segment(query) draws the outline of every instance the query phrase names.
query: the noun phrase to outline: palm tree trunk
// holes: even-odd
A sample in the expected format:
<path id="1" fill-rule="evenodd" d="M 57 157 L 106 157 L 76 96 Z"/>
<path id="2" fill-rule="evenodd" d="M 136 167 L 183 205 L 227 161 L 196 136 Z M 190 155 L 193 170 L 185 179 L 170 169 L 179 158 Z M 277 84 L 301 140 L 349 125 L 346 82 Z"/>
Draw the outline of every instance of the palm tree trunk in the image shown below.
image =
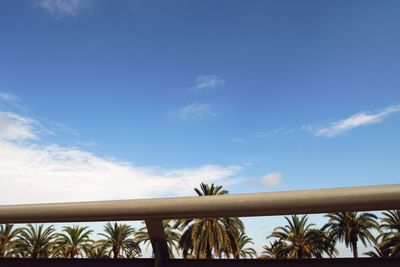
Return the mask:
<path id="1" fill-rule="evenodd" d="M 188 255 L 188 251 L 189 250 L 185 249 L 183 251 L 183 258 L 186 259 Z"/>
<path id="2" fill-rule="evenodd" d="M 301 249 L 299 249 L 297 255 L 298 259 L 302 259 L 303 257 L 303 253 Z"/>
<path id="3" fill-rule="evenodd" d="M 0 245 L 0 258 L 3 258 L 5 254 L 5 246 Z"/>
<path id="4" fill-rule="evenodd" d="M 358 254 L 357 241 L 352 241 L 353 253 L 354 258 L 358 258 Z"/>
<path id="5" fill-rule="evenodd" d="M 212 253 L 210 248 L 208 248 L 206 254 L 206 258 L 208 259 L 212 259 Z"/>
<path id="6" fill-rule="evenodd" d="M 118 258 L 119 254 L 119 249 L 118 251 L 115 247 L 113 250 L 113 258 L 116 259 Z"/>

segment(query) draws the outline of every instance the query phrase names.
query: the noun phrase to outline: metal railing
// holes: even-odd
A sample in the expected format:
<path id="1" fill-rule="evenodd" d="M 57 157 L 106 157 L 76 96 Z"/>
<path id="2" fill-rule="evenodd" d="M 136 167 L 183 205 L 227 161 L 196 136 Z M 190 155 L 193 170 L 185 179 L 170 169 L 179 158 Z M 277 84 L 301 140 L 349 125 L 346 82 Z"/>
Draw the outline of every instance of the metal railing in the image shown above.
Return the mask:
<path id="1" fill-rule="evenodd" d="M 60 266 L 127 266 L 134 262 L 136 266 L 246 266 L 316 266 L 354 266 L 354 264 L 362 266 L 371 266 L 377 264 L 376 259 L 346 259 L 272 260 L 273 264 L 268 260 L 189 260 L 169 259 L 168 250 L 162 223 L 163 219 L 218 217 L 238 217 L 301 214 L 353 211 L 370 211 L 400 208 L 400 184 L 390 185 L 325 189 L 292 191 L 284 192 L 262 193 L 213 196 L 165 198 L 152 199 L 65 203 L 49 204 L 12 205 L 0 206 L 0 223 L 69 222 L 136 220 L 145 220 L 156 259 L 106 260 L 75 259 L 71 260 L 49 259 L 36 260 L 32 259 L 0 259 L 0 265 L 9 266 Z M 400 259 L 384 259 L 385 266 L 400 266 Z"/>

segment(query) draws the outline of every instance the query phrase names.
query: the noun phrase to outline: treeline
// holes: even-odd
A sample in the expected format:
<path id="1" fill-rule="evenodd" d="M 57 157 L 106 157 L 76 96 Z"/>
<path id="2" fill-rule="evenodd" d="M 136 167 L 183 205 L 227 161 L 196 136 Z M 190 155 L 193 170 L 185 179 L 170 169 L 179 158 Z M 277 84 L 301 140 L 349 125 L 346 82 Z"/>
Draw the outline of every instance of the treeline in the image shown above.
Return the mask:
<path id="1" fill-rule="evenodd" d="M 339 253 L 336 247 L 338 242 L 344 243 L 352 252 L 355 258 L 359 256 L 358 247 L 360 243 L 365 246 L 370 245 L 373 250 L 364 255 L 372 257 L 400 257 L 400 210 L 383 211 L 381 218 L 371 213 L 346 212 L 325 214 L 327 221 L 323 227 L 319 228 L 310 222 L 307 215 L 285 217 L 287 224 L 274 229 L 271 235 L 267 237 L 267 244 L 263 247 L 263 251 L 259 258 L 270 259 L 337 257 Z M 79 225 L 65 226 L 57 233 L 53 225 L 31 224 L 21 227 L 10 224 L 0 225 L 0 257 L 63 258 L 135 258 L 141 256 L 143 252 L 141 247 L 150 247 L 150 238 L 145 226 L 137 230 L 131 226 L 124 223 L 106 223 L 102 233 L 98 233 L 99 239 L 92 239 L 94 232 L 89 227 Z M 185 258 L 256 258 L 258 253 L 250 246 L 254 245 L 251 238 L 246 235 L 244 225 L 240 218 L 234 217 L 226 218 L 204 218 L 163 221 L 169 251 L 171 256 L 181 256 Z M 200 196 L 229 194 L 220 186 L 202 184 L 194 191 Z"/>

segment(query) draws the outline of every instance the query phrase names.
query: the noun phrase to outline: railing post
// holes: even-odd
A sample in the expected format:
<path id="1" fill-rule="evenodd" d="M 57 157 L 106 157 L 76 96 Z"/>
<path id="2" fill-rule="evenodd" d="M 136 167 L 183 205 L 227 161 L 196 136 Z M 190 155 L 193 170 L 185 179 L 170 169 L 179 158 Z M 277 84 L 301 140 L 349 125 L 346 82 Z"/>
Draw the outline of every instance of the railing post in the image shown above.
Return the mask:
<path id="1" fill-rule="evenodd" d="M 162 223 L 162 220 L 156 219 L 147 219 L 145 221 L 148 232 L 153 249 L 154 257 L 155 267 L 161 267 L 162 265 L 162 261 L 169 258 L 169 254 L 168 247 L 165 234 Z"/>

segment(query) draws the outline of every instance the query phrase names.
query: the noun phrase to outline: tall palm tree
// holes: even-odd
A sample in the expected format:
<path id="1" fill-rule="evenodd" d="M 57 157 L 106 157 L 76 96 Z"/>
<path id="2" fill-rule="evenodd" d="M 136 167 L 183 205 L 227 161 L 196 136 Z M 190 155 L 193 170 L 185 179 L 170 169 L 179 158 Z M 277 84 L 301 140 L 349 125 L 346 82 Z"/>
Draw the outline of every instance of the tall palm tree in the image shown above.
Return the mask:
<path id="1" fill-rule="evenodd" d="M 284 259 L 288 257 L 289 250 L 286 244 L 286 243 L 283 242 L 278 240 L 275 240 L 273 243 L 269 242 L 269 244 L 264 246 L 263 245 L 263 249 L 262 256 L 259 258 L 268 259 Z"/>
<path id="2" fill-rule="evenodd" d="M 186 229 L 182 235 L 179 244 L 183 251 L 184 257 L 191 253 L 196 258 L 205 258 L 210 259 L 214 256 L 221 257 L 225 255 L 228 257 L 234 254 L 237 249 L 235 240 L 244 229 L 243 223 L 237 218 L 206 218 L 202 219 L 195 219 L 185 220 L 185 222 L 179 221 L 181 230 Z"/>
<path id="3" fill-rule="evenodd" d="M 246 233 L 241 233 L 239 237 L 237 238 L 236 239 L 236 249 L 234 257 L 237 259 L 242 258 L 255 258 L 257 257 L 257 253 L 256 252 L 253 248 L 249 247 L 246 246 L 249 244 L 255 245 L 251 238 L 246 235 L 244 234 Z"/>
<path id="4" fill-rule="evenodd" d="M 326 253 L 330 257 L 335 256 L 336 252 L 334 246 L 323 232 L 323 231 L 316 229 L 314 224 L 309 224 L 307 215 L 300 217 L 294 214 L 291 218 L 285 217 L 287 224 L 283 227 L 276 227 L 270 237 L 276 238 L 279 242 L 285 242 L 289 257 L 298 259 L 316 257 L 322 257 L 322 253 Z"/>
<path id="5" fill-rule="evenodd" d="M 328 222 L 323 228 L 324 230 L 328 230 L 331 235 L 333 240 L 343 242 L 345 243 L 346 247 L 350 247 L 353 253 L 354 258 L 358 258 L 358 241 L 360 240 L 364 246 L 371 243 L 374 239 L 373 235 L 370 231 L 378 227 L 377 221 L 377 216 L 373 214 L 369 213 L 363 213 L 359 214 L 356 212 L 339 212 L 337 213 L 330 213 L 324 216 L 330 218 Z"/>
<path id="6" fill-rule="evenodd" d="M 15 241 L 17 237 L 17 236 L 21 230 L 20 228 L 14 228 L 14 224 L 1 224 L 0 227 L 0 258 L 2 258 L 8 256 L 12 251 L 15 247 Z"/>
<path id="7" fill-rule="evenodd" d="M 193 254 L 192 256 L 193 250 L 193 242 L 192 238 L 193 224 L 191 226 L 190 224 L 187 228 L 182 234 L 178 242 L 179 247 L 182 251 L 182 254 L 183 258 L 195 258 Z M 175 225 L 174 227 L 180 227 L 181 230 L 183 227 L 176 224 Z"/>
<path id="8" fill-rule="evenodd" d="M 110 250 L 113 254 L 113 258 L 117 258 L 121 256 L 130 256 L 135 255 L 131 252 L 135 251 L 136 255 L 140 255 L 141 251 L 139 245 L 134 240 L 135 229 L 132 227 L 126 224 L 111 223 L 107 223 L 104 228 L 104 233 L 99 234 L 106 238 L 98 241 L 103 245 Z"/>
<path id="9" fill-rule="evenodd" d="M 91 243 L 94 242 L 90 238 L 90 236 L 93 231 L 87 228 L 87 226 L 83 227 L 78 225 L 73 225 L 72 227 L 68 226 L 63 227 L 62 233 L 57 236 L 56 243 L 53 254 L 57 256 L 61 256 L 67 258 L 74 258 L 78 256 L 83 256 L 85 252 L 89 251 Z"/>
<path id="10" fill-rule="evenodd" d="M 179 244 L 183 252 L 183 256 L 186 257 L 190 255 L 196 258 L 205 258 L 210 259 L 214 257 L 221 257 L 224 255 L 227 257 L 234 256 L 237 249 L 237 245 L 235 241 L 245 229 L 243 223 L 238 217 L 230 217 L 226 218 L 208 218 L 186 219 L 178 219 L 173 227 L 184 231 L 180 239 Z M 223 189 L 222 186 L 216 186 L 213 184 L 210 185 L 201 183 L 200 189 L 196 188 L 193 190 L 201 197 L 228 194 L 228 191 Z"/>
<path id="11" fill-rule="evenodd" d="M 43 224 L 37 225 L 28 224 L 27 226 L 22 229 L 18 238 L 16 242 L 16 248 L 20 256 L 24 257 L 39 258 L 47 258 L 50 254 L 54 244 L 54 240 L 56 236 L 54 227 L 52 225 L 47 227 Z"/>
<path id="12" fill-rule="evenodd" d="M 180 235 L 178 231 L 171 226 L 169 220 L 163 220 L 162 223 L 168 247 L 169 253 L 169 254 L 172 258 L 174 254 L 174 251 L 178 252 L 179 250 L 178 244 L 180 237 Z M 149 234 L 147 230 L 147 227 L 142 227 L 137 231 L 135 235 L 135 239 L 139 244 L 142 243 L 147 246 L 146 247 L 146 251 L 150 244 L 150 239 Z"/>

